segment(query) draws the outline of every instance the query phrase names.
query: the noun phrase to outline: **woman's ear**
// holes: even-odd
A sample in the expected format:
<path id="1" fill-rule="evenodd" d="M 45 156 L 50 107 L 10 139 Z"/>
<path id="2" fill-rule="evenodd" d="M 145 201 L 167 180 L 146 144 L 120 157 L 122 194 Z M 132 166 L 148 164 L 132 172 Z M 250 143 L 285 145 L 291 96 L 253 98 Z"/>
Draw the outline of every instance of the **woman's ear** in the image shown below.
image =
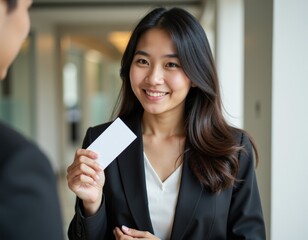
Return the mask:
<path id="1" fill-rule="evenodd" d="M 192 81 L 191 83 L 191 87 L 196 87 L 196 86 Z"/>

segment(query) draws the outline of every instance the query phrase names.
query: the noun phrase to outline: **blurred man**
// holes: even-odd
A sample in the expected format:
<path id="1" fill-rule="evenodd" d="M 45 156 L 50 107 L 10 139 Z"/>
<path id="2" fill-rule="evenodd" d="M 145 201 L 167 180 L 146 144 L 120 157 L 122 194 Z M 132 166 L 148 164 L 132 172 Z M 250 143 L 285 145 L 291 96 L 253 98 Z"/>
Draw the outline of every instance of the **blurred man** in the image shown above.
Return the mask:
<path id="1" fill-rule="evenodd" d="M 34 240 L 62 240 L 64 235 L 57 190 L 56 179 L 51 166 L 48 160 L 42 152 L 32 143 L 15 131 L 6 126 L 0 122 L 0 230 L 0 239 L 7 240 L 29 239 Z M 32 0 L 0 0 L 0 80 L 6 77 L 7 71 L 17 54 L 23 41 L 24 41 L 28 34 L 30 26 L 28 10 L 32 3 Z"/>

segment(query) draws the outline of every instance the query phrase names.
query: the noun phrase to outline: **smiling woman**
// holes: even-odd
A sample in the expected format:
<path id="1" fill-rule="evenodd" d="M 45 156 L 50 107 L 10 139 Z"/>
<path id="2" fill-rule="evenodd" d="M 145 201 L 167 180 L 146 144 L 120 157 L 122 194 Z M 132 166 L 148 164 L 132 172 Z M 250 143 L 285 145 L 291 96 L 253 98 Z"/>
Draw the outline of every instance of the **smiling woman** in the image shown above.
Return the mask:
<path id="1" fill-rule="evenodd" d="M 136 48 L 136 52 L 131 65 L 130 74 L 130 81 L 132 89 L 142 106 L 144 110 L 144 115 L 149 114 L 172 115 L 176 119 L 181 119 L 185 105 L 185 99 L 191 86 L 191 82 L 186 75 L 181 67 L 179 58 L 177 56 L 175 46 L 169 34 L 165 30 L 157 29 L 153 29 L 146 32 L 140 39 Z"/>
<path id="2" fill-rule="evenodd" d="M 132 34 L 122 58 L 120 75 L 123 81 L 115 116 L 121 118 L 137 136 L 136 140 L 129 146 L 106 168 L 98 165 L 96 153 L 86 149 L 111 123 L 106 123 L 88 129 L 82 148 L 77 150 L 73 162 L 67 169 L 68 186 L 77 195 L 76 212 L 70 226 L 68 234 L 70 239 L 203 239 L 265 239 L 265 230 L 261 204 L 255 175 L 253 149 L 257 152 L 253 139 L 243 130 L 234 128 L 225 121 L 222 113 L 218 79 L 210 47 L 204 29 L 191 14 L 181 8 L 156 8 L 146 15 L 137 25 Z"/>

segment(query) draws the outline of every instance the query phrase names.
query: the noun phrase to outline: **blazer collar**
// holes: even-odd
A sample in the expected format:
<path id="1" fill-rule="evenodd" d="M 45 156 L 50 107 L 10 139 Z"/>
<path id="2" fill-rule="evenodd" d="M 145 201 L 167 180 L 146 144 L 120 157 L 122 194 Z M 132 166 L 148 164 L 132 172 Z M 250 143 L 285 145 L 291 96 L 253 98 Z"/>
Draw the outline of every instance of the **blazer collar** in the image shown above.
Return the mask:
<path id="1" fill-rule="evenodd" d="M 137 138 L 118 156 L 118 162 L 124 190 L 131 213 L 139 230 L 148 231 L 154 233 L 150 217 L 148 206 L 145 177 L 144 169 L 143 150 L 142 133 L 141 129 L 140 118 L 136 118 L 132 119 L 122 119 L 132 131 L 136 134 Z M 128 161 L 127 157 L 128 155 L 131 161 Z"/>
<path id="2" fill-rule="evenodd" d="M 143 146 L 141 125 L 140 118 L 135 117 L 134 119 L 123 120 L 133 132 L 137 135 L 137 139 L 118 156 L 118 162 L 122 181 L 130 210 L 139 230 L 145 230 L 154 233 L 150 217 L 148 206 L 144 168 Z M 175 214 L 171 236 L 171 240 L 178 240 L 182 239 L 194 216 L 198 204 L 201 197 L 204 192 L 202 187 L 191 171 L 189 167 L 187 154 L 185 154 L 184 158 L 181 182 Z M 131 160 L 127 162 L 127 156 L 129 156 Z"/>
<path id="3" fill-rule="evenodd" d="M 203 189 L 201 185 L 190 170 L 188 160 L 189 160 L 186 153 L 184 157 L 182 175 L 181 182 L 175 214 L 172 231 L 171 236 L 171 240 L 178 240 L 183 239 L 184 235 L 192 220 L 194 215 L 195 215 L 196 209 L 203 193 Z"/>

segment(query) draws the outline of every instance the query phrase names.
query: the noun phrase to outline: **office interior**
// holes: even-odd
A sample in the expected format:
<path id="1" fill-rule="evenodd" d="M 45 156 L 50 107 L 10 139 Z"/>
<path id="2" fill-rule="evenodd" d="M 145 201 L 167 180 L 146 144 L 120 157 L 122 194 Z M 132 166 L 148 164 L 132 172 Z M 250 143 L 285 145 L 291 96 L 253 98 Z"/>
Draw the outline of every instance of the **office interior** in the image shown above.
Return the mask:
<path id="1" fill-rule="evenodd" d="M 0 119 L 6 122 L 37 143 L 49 158 L 59 181 L 59 191 L 65 232 L 74 213 L 75 195 L 69 191 L 66 181 L 66 169 L 73 160 L 75 150 L 81 147 L 83 137 L 87 128 L 110 120 L 111 115 L 121 84 L 119 73 L 121 57 L 134 24 L 154 6 L 183 7 L 198 18 L 206 32 L 212 48 L 220 79 L 225 115 L 229 122 L 248 131 L 256 140 L 260 153 L 260 162 L 256 170 L 266 225 L 267 239 L 276 240 L 307 239 L 308 191 L 307 181 L 308 157 L 304 151 L 307 147 L 308 131 L 308 79 L 307 75 L 308 63 L 307 57 L 308 53 L 308 0 L 175 0 L 156 1 L 138 0 L 78 0 L 34 0 L 30 13 L 32 27 L 29 35 L 23 45 L 20 53 L 10 69 L 6 80 L 0 82 Z"/>

